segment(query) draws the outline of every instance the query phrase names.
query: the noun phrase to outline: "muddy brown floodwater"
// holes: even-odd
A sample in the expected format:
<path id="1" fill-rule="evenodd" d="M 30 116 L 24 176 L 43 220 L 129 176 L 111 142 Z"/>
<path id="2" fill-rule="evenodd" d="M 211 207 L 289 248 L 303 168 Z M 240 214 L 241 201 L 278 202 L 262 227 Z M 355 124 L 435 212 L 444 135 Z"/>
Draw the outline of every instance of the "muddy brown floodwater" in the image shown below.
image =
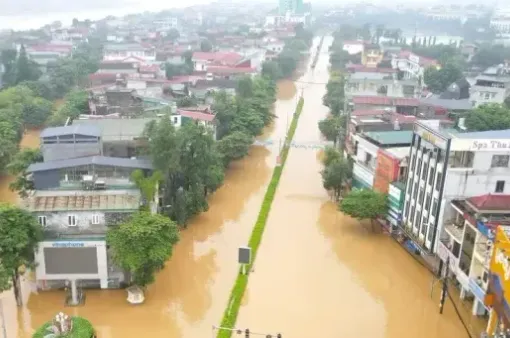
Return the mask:
<path id="1" fill-rule="evenodd" d="M 451 305 L 447 303 L 444 314 L 438 315 L 438 297 L 430 298 L 431 275 L 392 240 L 385 235 L 373 234 L 361 227 L 359 223 L 339 213 L 322 187 L 317 150 L 291 149 L 272 207 L 268 222 L 249 283 L 237 323 L 237 327 L 266 334 L 282 333 L 283 337 L 300 338 L 304 337 L 347 338 L 373 337 L 404 338 L 454 338 L 467 336 Z M 314 71 L 309 70 L 301 77 L 301 81 L 318 83 L 304 85 L 305 103 L 294 140 L 298 142 L 321 141 L 316 122 L 326 116 L 328 111 L 321 101 L 328 78 L 328 48 L 332 41 L 330 37 L 325 40 L 318 63 Z"/>
<path id="2" fill-rule="evenodd" d="M 265 130 L 259 139 L 276 141 L 272 147 L 253 146 L 248 157 L 233 164 L 226 174 L 225 184 L 211 197 L 209 210 L 195 218 L 181 234 L 181 239 L 174 249 L 173 256 L 157 277 L 155 283 L 148 288 L 145 304 L 138 306 L 127 305 L 125 290 L 86 290 L 86 301 L 84 307 L 64 308 L 64 295 L 63 291 L 39 292 L 33 289 L 33 283 L 27 280 L 23 284 L 24 307 L 16 310 L 12 292 L 5 292 L 2 297 L 8 337 L 30 337 L 35 329 L 61 311 L 89 319 L 97 330 L 98 338 L 163 337 L 212 337 L 212 325 L 219 325 L 237 270 L 237 248 L 246 244 L 260 208 L 264 194 L 275 164 L 278 151 L 278 140 L 283 139 L 297 101 L 294 82 L 286 80 L 278 84 L 278 100 L 275 104 L 275 122 Z M 15 201 L 16 197 L 5 188 L 1 192 L 4 200 Z M 2 181 L 2 187 L 8 187 L 8 177 Z"/>

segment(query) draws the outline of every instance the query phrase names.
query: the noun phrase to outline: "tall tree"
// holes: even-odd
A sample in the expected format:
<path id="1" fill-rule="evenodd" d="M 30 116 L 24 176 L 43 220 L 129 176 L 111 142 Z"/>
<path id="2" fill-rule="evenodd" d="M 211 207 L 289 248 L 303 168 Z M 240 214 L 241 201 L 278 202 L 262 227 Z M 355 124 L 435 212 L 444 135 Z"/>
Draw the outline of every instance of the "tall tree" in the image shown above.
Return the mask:
<path id="1" fill-rule="evenodd" d="M 508 108 L 503 104 L 485 104 L 487 105 L 482 105 L 468 112 L 465 121 L 465 125 L 469 131 L 478 131 L 499 130 L 510 129 L 510 108 Z"/>
<path id="2" fill-rule="evenodd" d="M 216 143 L 216 147 L 218 151 L 221 155 L 226 167 L 229 163 L 234 160 L 240 159 L 246 155 L 247 155 L 250 147 L 253 142 L 253 137 L 247 134 L 240 132 L 233 132 L 220 140 Z"/>
<path id="3" fill-rule="evenodd" d="M 329 146 L 327 146 L 324 151 L 323 155 L 322 162 L 326 167 L 335 162 L 341 159 L 342 155 L 336 148 Z"/>
<path id="4" fill-rule="evenodd" d="M 167 217 L 160 215 L 147 212 L 139 212 L 132 215 L 130 219 L 126 222 L 108 229 L 106 240 L 110 248 L 114 262 L 131 274 L 132 282 L 140 287 L 144 287 L 154 282 L 155 274 L 164 267 L 164 265 L 171 256 L 173 251 L 173 246 L 179 241 L 179 234 L 177 225 Z"/>
<path id="5" fill-rule="evenodd" d="M 33 190 L 33 181 L 28 179 L 28 174 L 26 171 L 31 164 L 43 161 L 43 157 L 40 149 L 22 149 L 15 155 L 11 162 L 7 165 L 7 169 L 9 174 L 16 177 L 14 181 L 10 183 L 9 187 L 12 191 L 16 191 L 22 198 L 26 198 L 28 194 L 28 191 Z"/>
<path id="6" fill-rule="evenodd" d="M 250 76 L 242 76 L 237 82 L 236 92 L 237 96 L 238 96 L 242 98 L 247 98 L 253 95 L 253 82 Z"/>
<path id="7" fill-rule="evenodd" d="M 344 213 L 359 220 L 369 219 L 371 223 L 372 231 L 374 231 L 374 222 L 376 219 L 385 215 L 388 207 L 386 195 L 372 190 L 364 189 L 360 190 L 352 190 L 339 204 L 339 209 Z"/>
<path id="8" fill-rule="evenodd" d="M 42 238 L 42 229 L 33 216 L 27 211 L 11 205 L 3 204 L 0 207 L 0 243 L 1 263 L 3 267 L 9 274 L 11 278 L 11 282 L 18 306 L 22 306 L 22 298 L 20 284 L 20 272 L 23 267 L 31 267 L 34 263 L 34 254 L 38 243 Z"/>
<path id="9" fill-rule="evenodd" d="M 447 62 L 442 68 L 438 69 L 434 67 L 430 67 L 425 70 L 424 75 L 424 81 L 428 88 L 434 93 L 438 94 L 443 92 L 454 82 L 462 78 L 462 71 L 455 63 L 451 62 Z"/>
<path id="10" fill-rule="evenodd" d="M 332 190 L 334 194 L 335 200 L 338 201 L 342 193 L 348 182 L 352 178 L 352 173 L 350 165 L 345 158 L 339 158 L 339 159 L 331 163 L 323 169 L 321 173 L 323 181 L 323 185 L 326 190 Z"/>
<path id="11" fill-rule="evenodd" d="M 280 69 L 278 63 L 274 61 L 267 61 L 263 62 L 262 67 L 261 74 L 275 81 L 281 78 L 282 74 Z"/>
<path id="12" fill-rule="evenodd" d="M 203 52 L 208 52 L 212 51 L 213 45 L 212 47 L 212 43 L 209 40 L 205 39 L 206 40 L 202 40 L 200 44 L 200 50 Z"/>
<path id="13" fill-rule="evenodd" d="M 17 57 L 17 53 L 16 49 L 7 49 L 1 51 L 1 61 L 4 67 L 4 72 L 2 76 L 2 82 L 4 86 L 12 86 L 16 84 L 17 74 L 16 75 L 17 69 L 16 65 Z"/>
<path id="14" fill-rule="evenodd" d="M 325 136 L 328 141 L 334 142 L 335 147 L 339 140 L 341 131 L 342 131 L 345 119 L 343 116 L 332 116 L 318 122 L 318 126 L 321 133 Z"/>
<path id="15" fill-rule="evenodd" d="M 16 84 L 24 81 L 30 81 L 37 80 L 42 74 L 35 63 L 30 60 L 27 55 L 24 45 L 22 45 L 20 49 L 19 54 L 17 59 L 16 72 Z"/>

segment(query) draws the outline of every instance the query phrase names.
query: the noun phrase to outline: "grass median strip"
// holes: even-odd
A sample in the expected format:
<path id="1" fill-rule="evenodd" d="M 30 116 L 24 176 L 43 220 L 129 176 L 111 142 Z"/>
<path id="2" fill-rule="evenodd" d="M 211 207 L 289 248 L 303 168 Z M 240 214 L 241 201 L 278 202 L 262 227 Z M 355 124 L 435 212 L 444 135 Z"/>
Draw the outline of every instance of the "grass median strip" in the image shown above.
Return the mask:
<path id="1" fill-rule="evenodd" d="M 260 211 L 256 222 L 251 234 L 248 245 L 252 250 L 252 261 L 250 265 L 246 267 L 249 272 L 256 258 L 257 252 L 262 239 L 263 234 L 271 207 L 282 172 L 289 152 L 290 144 L 294 136 L 303 107 L 305 98 L 301 97 L 299 101 L 286 137 L 285 144 L 280 154 L 280 161 L 281 165 L 275 167 L 271 180 L 266 191 Z M 243 297 L 247 286 L 249 275 L 242 274 L 240 270 L 229 298 L 221 323 L 221 328 L 227 328 L 218 330 L 217 338 L 230 338 L 232 334 L 230 329 L 234 328 Z"/>

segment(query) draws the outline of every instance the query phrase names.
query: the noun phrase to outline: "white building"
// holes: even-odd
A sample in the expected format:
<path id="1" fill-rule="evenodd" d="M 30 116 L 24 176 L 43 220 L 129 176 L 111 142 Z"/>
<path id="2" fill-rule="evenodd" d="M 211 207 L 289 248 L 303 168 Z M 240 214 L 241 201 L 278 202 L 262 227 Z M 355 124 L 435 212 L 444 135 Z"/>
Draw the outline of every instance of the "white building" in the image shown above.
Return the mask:
<path id="1" fill-rule="evenodd" d="M 118 61 L 123 60 L 129 57 L 134 57 L 141 58 L 146 61 L 155 61 L 156 57 L 155 49 L 149 48 L 144 47 L 139 44 L 106 44 L 103 49 L 103 61 Z"/>
<path id="2" fill-rule="evenodd" d="M 364 51 L 364 42 L 362 41 L 345 41 L 343 46 L 343 50 L 347 52 L 351 55 L 353 55 L 361 53 Z"/>
<path id="3" fill-rule="evenodd" d="M 470 98 L 476 106 L 489 103 L 503 103 L 506 98 L 510 96 L 510 71 L 509 67 L 501 66 L 496 67 L 491 67 L 475 78 L 475 82 L 471 88 Z"/>
<path id="4" fill-rule="evenodd" d="M 486 194 L 510 194 L 510 185 L 506 184 L 510 177 L 509 161 L 510 157 L 510 130 L 463 133 L 442 127 L 439 120 L 416 121 L 410 156 L 410 162 L 405 195 L 405 201 L 401 227 L 403 231 L 415 240 L 422 251 L 429 253 L 435 253 L 445 220 L 452 217 L 449 207 L 451 200 Z"/>
<path id="5" fill-rule="evenodd" d="M 440 65 L 437 60 L 416 55 L 410 51 L 402 50 L 399 54 L 393 55 L 391 61 L 392 67 L 404 72 L 404 78 L 408 79 L 415 78 L 423 78 L 423 74 L 425 69 L 429 67 L 439 67 Z"/>
<path id="6" fill-rule="evenodd" d="M 495 10 L 490 20 L 490 26 L 498 33 L 510 33 L 510 7 L 506 8 L 499 8 Z"/>

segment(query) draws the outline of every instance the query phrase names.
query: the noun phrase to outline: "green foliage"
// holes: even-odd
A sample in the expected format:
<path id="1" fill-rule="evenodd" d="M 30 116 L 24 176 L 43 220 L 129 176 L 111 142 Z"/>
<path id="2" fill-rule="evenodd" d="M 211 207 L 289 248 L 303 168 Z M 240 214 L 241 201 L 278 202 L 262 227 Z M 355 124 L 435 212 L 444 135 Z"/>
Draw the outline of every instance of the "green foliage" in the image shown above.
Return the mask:
<path id="1" fill-rule="evenodd" d="M 203 52 L 208 52 L 212 51 L 213 45 L 212 47 L 212 43 L 208 40 L 202 40 L 200 44 L 200 50 Z"/>
<path id="2" fill-rule="evenodd" d="M 343 129 L 345 122 L 345 118 L 342 116 L 330 116 L 323 120 L 319 121 L 318 125 L 319 129 L 324 137 L 329 141 L 333 141 L 335 146 L 336 146 L 338 139 L 339 141 L 340 134 Z"/>
<path id="3" fill-rule="evenodd" d="M 11 162 L 7 165 L 7 169 L 10 175 L 17 177 L 13 182 L 10 183 L 9 187 L 12 191 L 16 191 L 22 198 L 28 197 L 27 196 L 28 191 L 33 190 L 33 181 L 28 179 L 27 176 L 28 175 L 26 171 L 29 166 L 34 163 L 43 161 L 43 157 L 40 149 L 23 149 L 16 154 L 13 158 Z"/>
<path id="4" fill-rule="evenodd" d="M 282 74 L 278 63 L 274 61 L 265 61 L 264 63 L 263 61 L 261 73 L 262 75 L 271 79 L 274 81 L 278 80 L 278 79 L 282 78 Z"/>
<path id="5" fill-rule="evenodd" d="M 499 130 L 510 129 L 510 109 L 503 104 L 486 104 L 478 107 L 468 112 L 465 121 L 465 125 L 469 131 L 476 131 Z"/>
<path id="6" fill-rule="evenodd" d="M 216 148 L 221 155 L 226 167 L 231 161 L 239 159 L 247 155 L 250 147 L 253 142 L 253 138 L 248 134 L 237 131 L 239 132 L 234 132 L 226 136 L 220 140 L 216 144 Z"/>
<path id="7" fill-rule="evenodd" d="M 340 198 L 341 194 L 348 182 L 352 177 L 352 172 L 351 167 L 347 160 L 342 157 L 340 157 L 334 161 L 332 161 L 323 169 L 321 173 L 323 181 L 323 185 L 326 190 L 333 190 L 336 201 Z M 328 162 L 332 159 L 329 157 Z"/>
<path id="8" fill-rule="evenodd" d="M 494 65 L 503 64 L 506 60 L 510 58 L 510 47 L 506 47 L 501 45 L 494 45 L 485 45 L 480 47 L 478 51 L 473 57 L 471 61 L 472 65 L 484 69 Z"/>
<path id="9" fill-rule="evenodd" d="M 243 98 L 247 98 L 253 95 L 253 82 L 250 76 L 243 76 L 237 81 L 236 94 L 238 97 Z"/>
<path id="10" fill-rule="evenodd" d="M 13 286 L 15 295 L 18 305 L 22 305 L 22 300 L 21 291 L 19 283 L 19 269 L 23 266 L 33 266 L 34 262 L 34 254 L 38 243 L 42 238 L 42 229 L 33 216 L 27 211 L 12 205 L 4 204 L 0 204 L 0 243 L 1 263 L 4 269 L 10 274 L 12 281 L 11 285 L 5 283 L 5 280 L 2 281 L 3 286 Z M 9 288 L 7 288 L 0 291 L 5 291 Z"/>
<path id="11" fill-rule="evenodd" d="M 87 320 L 81 317 L 74 316 L 71 318 L 73 325 L 73 329 L 71 333 L 63 336 L 62 335 L 55 338 L 90 338 L 94 337 L 95 333 L 94 329 L 91 323 Z M 36 330 L 32 337 L 33 338 L 45 338 L 49 333 L 49 328 L 54 324 L 50 321 L 49 321 Z"/>
<path id="12" fill-rule="evenodd" d="M 177 100 L 177 107 L 181 108 L 182 107 L 193 107 L 198 105 L 198 99 L 193 95 L 189 96 L 185 96 Z"/>
<path id="13" fill-rule="evenodd" d="M 298 120 L 303 108 L 304 103 L 304 99 L 300 98 L 286 138 L 286 146 L 282 149 L 281 156 L 281 165 L 274 169 L 272 177 L 265 194 L 259 214 L 249 240 L 248 245 L 252 250 L 252 262 L 247 267 L 247 271 L 250 271 L 256 257 L 262 238 L 270 211 L 287 157 L 289 149 L 289 145 L 293 138 L 297 127 Z M 226 328 L 234 328 L 243 297 L 247 287 L 248 279 L 248 275 L 239 273 L 230 294 L 227 304 L 227 308 L 224 313 L 220 326 Z M 217 338 L 230 338 L 233 332 L 229 330 L 220 330 L 217 335 Z"/>
<path id="14" fill-rule="evenodd" d="M 140 190 L 147 206 L 154 200 L 158 185 L 162 180 L 162 176 L 161 172 L 157 171 L 153 172 L 151 176 L 146 177 L 143 171 L 139 169 L 132 172 L 131 178 L 135 183 Z"/>
<path id="15" fill-rule="evenodd" d="M 119 266 L 131 274 L 133 283 L 139 286 L 144 287 L 154 282 L 155 274 L 163 268 L 165 263 L 172 256 L 173 246 L 179 241 L 179 232 L 176 224 L 168 218 L 164 216 L 141 211 L 132 215 L 128 221 L 117 226 L 109 228 L 107 233 L 106 240 L 110 248 L 114 262 Z"/>
<path id="16" fill-rule="evenodd" d="M 336 116 L 340 115 L 340 112 L 344 110 L 345 91 L 344 87 L 345 83 L 345 78 L 341 75 L 339 76 L 331 77 L 326 86 L 326 93 L 323 98 L 323 104 L 330 108 L 332 114 Z"/>
<path id="17" fill-rule="evenodd" d="M 30 60 L 29 60 L 24 46 L 22 45 L 20 49 L 19 54 L 17 60 L 16 84 L 20 83 L 24 81 L 33 81 L 38 79 L 43 74 L 39 69 L 37 64 Z"/>
<path id="18" fill-rule="evenodd" d="M 448 87 L 452 83 L 462 78 L 462 69 L 452 62 L 447 62 L 442 68 L 438 69 L 434 67 L 430 67 L 425 70 L 424 75 L 424 81 L 431 92 L 438 94 L 444 92 Z"/>
<path id="19" fill-rule="evenodd" d="M 174 65 L 166 62 L 165 67 L 165 74 L 167 79 L 172 79 L 174 76 L 187 75 L 191 74 L 193 72 L 193 68 L 191 65 L 191 68 L 188 64 L 180 65 Z"/>
<path id="20" fill-rule="evenodd" d="M 64 124 L 68 118 L 74 119 L 78 118 L 80 114 L 89 114 L 88 96 L 87 91 L 73 90 L 66 95 L 64 100 L 64 104 L 59 107 L 48 120 L 48 124 L 52 126 L 59 126 Z"/>
<path id="21" fill-rule="evenodd" d="M 326 167 L 333 163 L 334 162 L 340 160 L 342 157 L 341 153 L 335 148 L 333 147 L 327 146 L 324 151 L 322 162 Z"/>
<path id="22" fill-rule="evenodd" d="M 348 215 L 359 220 L 370 219 L 373 228 L 373 221 L 380 217 L 384 216 L 386 214 L 388 205 L 386 195 L 373 190 L 363 189 L 359 190 L 352 190 L 339 204 L 339 210 Z"/>

